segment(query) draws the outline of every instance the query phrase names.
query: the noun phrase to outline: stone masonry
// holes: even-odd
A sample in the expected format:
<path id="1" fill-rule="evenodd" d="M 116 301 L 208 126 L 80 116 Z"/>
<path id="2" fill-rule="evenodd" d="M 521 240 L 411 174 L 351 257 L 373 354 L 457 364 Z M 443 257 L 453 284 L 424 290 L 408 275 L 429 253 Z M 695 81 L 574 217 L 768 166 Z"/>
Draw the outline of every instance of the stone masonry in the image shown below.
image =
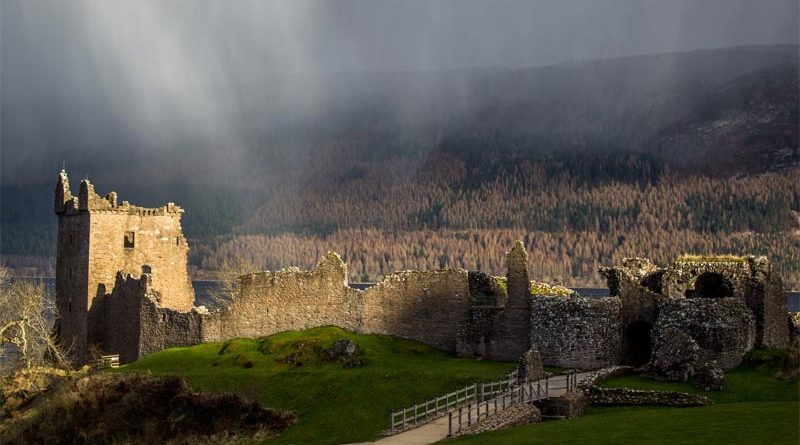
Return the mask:
<path id="1" fill-rule="evenodd" d="M 180 311 L 188 311 L 193 307 L 194 296 L 187 270 L 188 246 L 181 230 L 180 221 L 183 209 L 171 203 L 159 208 L 144 208 L 131 205 L 127 201 L 119 202 L 115 191 L 101 197 L 94 192 L 94 186 L 87 180 L 81 181 L 78 197 L 71 194 L 67 173 L 62 170 L 57 181 L 55 192 L 55 211 L 59 218 L 56 275 L 56 300 L 60 315 L 59 332 L 63 342 L 70 347 L 78 362 L 85 360 L 90 343 L 97 343 L 92 337 L 95 330 L 88 325 L 88 315 L 97 296 L 113 292 L 119 272 L 136 276 L 146 273 L 150 276 L 152 287 L 161 290 L 158 305 Z"/>

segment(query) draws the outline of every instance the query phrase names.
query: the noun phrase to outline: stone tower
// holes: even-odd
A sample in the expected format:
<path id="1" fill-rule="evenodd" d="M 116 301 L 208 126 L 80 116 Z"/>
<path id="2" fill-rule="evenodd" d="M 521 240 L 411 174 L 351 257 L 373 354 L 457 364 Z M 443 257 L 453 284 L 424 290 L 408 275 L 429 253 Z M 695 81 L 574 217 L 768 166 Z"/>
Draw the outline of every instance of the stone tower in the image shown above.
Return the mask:
<path id="1" fill-rule="evenodd" d="M 56 280 L 56 301 L 59 312 L 59 333 L 65 344 L 71 347 L 73 357 L 79 362 L 85 361 L 88 348 L 94 342 L 88 314 L 96 297 L 113 291 L 117 273 L 136 276 L 148 274 L 153 287 L 160 291 L 161 299 L 159 305 L 181 311 L 190 311 L 194 302 L 194 294 L 187 270 L 188 246 L 182 233 L 180 222 L 183 209 L 171 203 L 159 208 L 144 208 L 117 201 L 117 193 L 111 192 L 102 197 L 94 193 L 94 186 L 87 180 L 81 181 L 78 197 L 72 196 L 67 173 L 61 170 L 55 189 L 55 212 L 58 216 L 58 230 Z"/>

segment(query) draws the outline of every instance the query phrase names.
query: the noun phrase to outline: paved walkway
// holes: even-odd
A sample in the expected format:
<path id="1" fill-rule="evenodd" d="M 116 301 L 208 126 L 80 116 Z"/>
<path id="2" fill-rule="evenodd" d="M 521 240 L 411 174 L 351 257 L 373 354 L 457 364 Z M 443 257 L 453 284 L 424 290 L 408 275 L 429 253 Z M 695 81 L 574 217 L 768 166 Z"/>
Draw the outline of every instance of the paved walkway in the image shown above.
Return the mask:
<path id="1" fill-rule="evenodd" d="M 373 442 L 365 442 L 347 445 L 428 445 L 442 440 L 447 437 L 449 429 L 449 417 L 446 415 L 413 429 L 394 435 L 383 438 Z M 556 397 L 562 395 L 566 392 L 566 376 L 556 376 L 549 379 L 549 388 L 548 397 Z M 577 382 L 579 382 L 590 373 L 577 373 Z M 462 423 L 466 428 L 467 413 L 465 409 L 462 418 Z M 476 410 L 474 406 L 471 413 L 472 418 L 476 419 Z M 544 379 L 533 383 L 541 383 L 544 387 Z M 484 416 L 484 411 L 481 409 L 481 416 Z M 489 404 L 493 407 L 493 399 Z"/>

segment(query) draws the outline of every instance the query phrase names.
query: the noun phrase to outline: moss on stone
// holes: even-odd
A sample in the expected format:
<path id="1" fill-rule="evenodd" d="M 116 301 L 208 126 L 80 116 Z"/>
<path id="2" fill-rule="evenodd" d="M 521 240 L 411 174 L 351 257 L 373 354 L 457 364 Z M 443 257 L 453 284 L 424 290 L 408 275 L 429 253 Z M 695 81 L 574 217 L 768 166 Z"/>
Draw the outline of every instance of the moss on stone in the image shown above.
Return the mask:
<path id="1" fill-rule="evenodd" d="M 541 282 L 531 280 L 531 294 L 534 295 L 561 296 L 565 297 L 570 295 L 574 292 L 572 290 L 563 286 L 557 285 L 553 285 Z"/>
<path id="2" fill-rule="evenodd" d="M 531 284 L 530 291 L 532 295 L 561 296 L 568 296 L 574 293 L 572 290 L 563 286 L 550 284 L 533 280 L 531 280 Z M 492 277 L 501 288 L 507 292 L 508 290 L 508 281 L 506 277 L 496 276 Z"/>

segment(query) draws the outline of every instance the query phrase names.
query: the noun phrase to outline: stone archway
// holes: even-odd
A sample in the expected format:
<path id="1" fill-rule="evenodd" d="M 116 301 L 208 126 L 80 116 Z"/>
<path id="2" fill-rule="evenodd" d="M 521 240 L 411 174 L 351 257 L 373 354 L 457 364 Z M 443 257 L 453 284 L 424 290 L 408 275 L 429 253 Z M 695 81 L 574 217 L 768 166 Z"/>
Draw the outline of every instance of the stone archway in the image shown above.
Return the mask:
<path id="1" fill-rule="evenodd" d="M 651 323 L 644 321 L 636 321 L 629 324 L 625 329 L 624 333 L 623 364 L 637 367 L 645 365 L 650 361 L 652 349 L 652 327 Z"/>
<path id="2" fill-rule="evenodd" d="M 707 272 L 700 275 L 695 279 L 693 288 L 687 288 L 684 295 L 688 298 L 720 298 L 733 297 L 733 286 L 731 282 L 720 273 Z"/>

